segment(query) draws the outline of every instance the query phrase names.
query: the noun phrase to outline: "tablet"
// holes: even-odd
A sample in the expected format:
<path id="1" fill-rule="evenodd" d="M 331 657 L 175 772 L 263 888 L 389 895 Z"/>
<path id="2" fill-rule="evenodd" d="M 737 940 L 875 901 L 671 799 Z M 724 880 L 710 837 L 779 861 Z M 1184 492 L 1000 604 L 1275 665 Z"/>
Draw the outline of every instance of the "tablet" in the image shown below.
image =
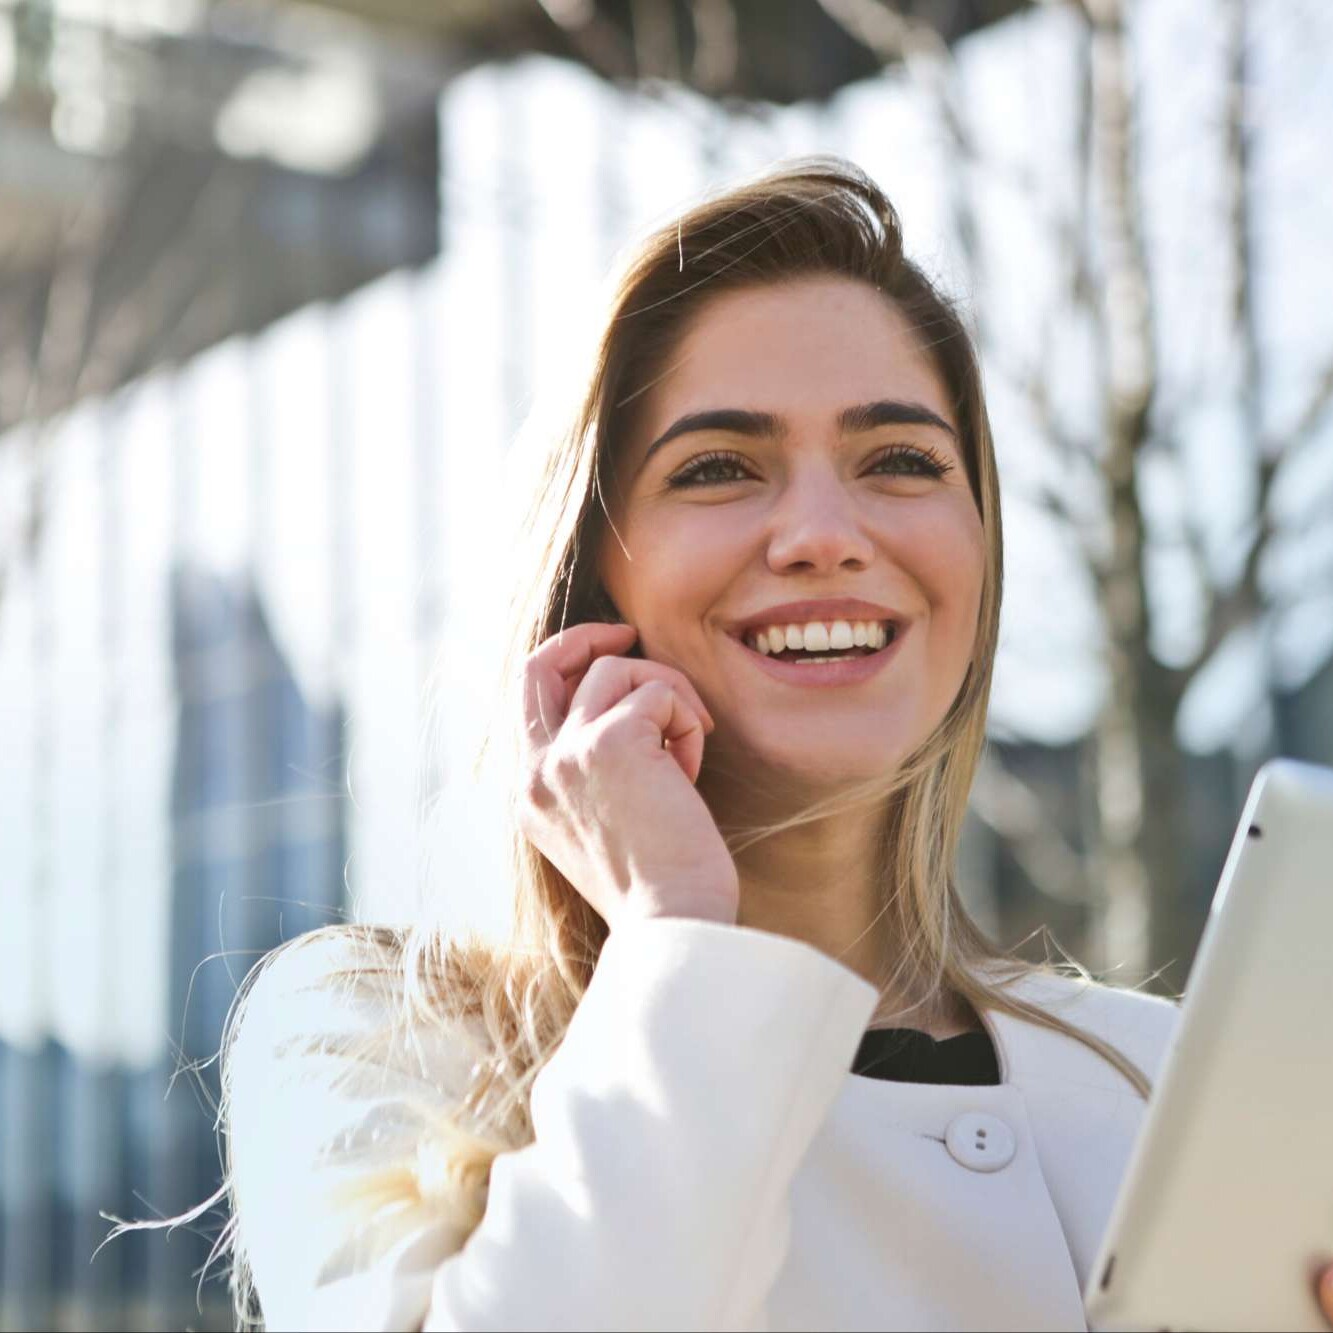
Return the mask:
<path id="1" fill-rule="evenodd" d="M 1187 983 L 1181 1013 L 1084 1294 L 1087 1313 L 1094 1329 L 1291 1330 L 1328 1333 L 1312 1290 L 1315 1267 L 1333 1256 L 1333 770 L 1280 758 L 1262 766 L 1246 801 Z"/>

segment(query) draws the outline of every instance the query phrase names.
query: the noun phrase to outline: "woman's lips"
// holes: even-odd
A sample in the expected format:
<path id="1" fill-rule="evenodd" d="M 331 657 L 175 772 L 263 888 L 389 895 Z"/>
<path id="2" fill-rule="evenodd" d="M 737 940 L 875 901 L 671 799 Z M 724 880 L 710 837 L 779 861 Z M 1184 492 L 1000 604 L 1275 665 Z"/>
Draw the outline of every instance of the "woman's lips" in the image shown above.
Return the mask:
<path id="1" fill-rule="evenodd" d="M 746 645 L 741 638 L 729 636 L 746 658 L 772 679 L 788 684 L 810 688 L 828 688 L 854 685 L 870 679 L 886 668 L 897 652 L 910 627 L 903 625 L 886 647 L 871 654 L 842 660 L 817 663 L 785 661 L 770 655 L 765 655 Z"/>

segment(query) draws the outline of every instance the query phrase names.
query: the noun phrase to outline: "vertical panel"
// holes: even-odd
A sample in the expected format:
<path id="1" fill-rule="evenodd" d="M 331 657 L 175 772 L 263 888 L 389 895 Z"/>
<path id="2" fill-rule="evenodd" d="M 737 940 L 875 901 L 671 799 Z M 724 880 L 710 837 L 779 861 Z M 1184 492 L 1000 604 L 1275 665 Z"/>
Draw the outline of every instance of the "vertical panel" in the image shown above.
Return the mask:
<path id="1" fill-rule="evenodd" d="M 171 883 L 171 778 L 177 734 L 177 708 L 172 659 L 171 585 L 173 480 L 176 466 L 170 381 L 157 375 L 126 392 L 111 423 L 114 449 L 107 504 L 115 522 L 117 557 L 110 575 L 109 600 L 120 629 L 107 653 L 118 707 L 108 757 L 116 850 L 110 873 L 111 913 L 107 949 L 118 962 L 113 975 L 118 1054 L 125 1066 L 138 1070 L 155 1067 L 168 1050 Z"/>
<path id="2" fill-rule="evenodd" d="M 510 247 L 518 224 L 514 187 L 505 180 L 508 166 L 523 173 L 531 164 L 511 162 L 517 147 L 505 139 L 519 114 L 506 72 L 483 67 L 454 82 L 441 101 L 441 136 L 444 171 L 443 253 L 433 273 L 437 364 L 452 387 L 439 401 L 441 557 L 447 610 L 430 685 L 433 720 L 428 743 L 436 748 L 443 781 L 433 793 L 426 832 L 425 874 L 433 915 L 449 931 L 477 927 L 498 934 L 509 917 L 505 873 L 499 839 L 501 791 L 495 788 L 493 774 L 476 782 L 472 769 L 479 743 L 493 718 L 498 656 L 504 635 L 516 481 L 508 469 L 524 452 L 510 445 L 518 404 L 512 338 L 516 333 L 513 301 L 528 294 L 513 281 Z"/>
<path id="3" fill-rule="evenodd" d="M 117 406 L 114 433 L 116 448 L 109 502 L 120 513 L 113 601 L 123 628 L 111 659 L 120 702 L 119 721 L 110 748 L 119 849 L 112 875 L 112 932 L 108 942 L 116 960 L 116 1008 L 123 1074 L 116 1092 L 117 1112 L 124 1131 L 116 1182 L 97 1200 L 99 1210 L 123 1218 L 161 1217 L 174 1203 L 167 1193 L 182 1169 L 181 1138 L 168 1132 L 170 1120 L 180 1121 L 183 1094 L 164 1101 L 171 1060 L 180 1040 L 179 1019 L 172 1007 L 174 846 L 172 788 L 176 756 L 178 708 L 173 650 L 173 571 L 183 520 L 181 500 L 186 478 L 174 375 L 161 373 L 124 392 Z M 122 1320 L 125 1327 L 159 1326 L 169 1308 L 180 1310 L 185 1283 L 179 1274 L 191 1259 L 180 1242 L 171 1251 L 156 1233 L 130 1233 L 102 1248 L 92 1265 L 120 1270 Z"/>
<path id="4" fill-rule="evenodd" d="M 117 1193 L 124 1128 L 117 1088 L 122 1076 L 114 1067 L 83 1061 L 65 1049 L 60 1055 L 52 1109 L 56 1168 L 55 1189 L 55 1286 L 61 1310 L 61 1327 L 76 1329 L 112 1329 L 120 1327 L 121 1268 L 124 1250 L 108 1247 L 93 1264 L 88 1262 L 106 1230 L 98 1214 Z"/>
<path id="5" fill-rule="evenodd" d="M 234 989 L 236 966 L 229 951 L 244 951 L 249 867 L 257 840 L 255 797 L 260 743 L 251 704 L 266 667 L 249 564 L 255 523 L 249 428 L 247 361 L 244 345 L 235 340 L 211 350 L 184 372 L 178 385 L 181 463 L 190 460 L 183 490 L 185 504 L 175 590 L 175 653 L 181 712 L 175 785 L 178 940 L 192 949 L 191 978 L 178 977 L 171 1021 L 184 1031 L 184 1051 L 191 1059 L 208 1058 L 215 1052 L 215 1036 Z"/>
<path id="6" fill-rule="evenodd" d="M 99 864 L 92 883 L 99 917 L 97 992 L 83 1002 L 100 1015 L 103 1029 L 92 1054 L 67 1046 L 62 1053 L 56 1122 L 56 1288 L 62 1299 L 61 1326 L 94 1329 L 115 1326 L 121 1253 L 109 1254 L 99 1266 L 88 1263 L 101 1233 L 100 1206 L 114 1195 L 118 1182 L 118 1159 L 123 1130 L 114 1089 L 122 1047 L 116 978 L 121 960 L 112 946 L 117 912 L 115 881 L 122 860 L 115 753 L 125 705 L 117 674 L 123 628 L 119 595 L 122 587 L 123 521 L 118 487 L 119 443 L 115 429 L 119 403 L 97 404 L 88 442 L 89 470 L 98 501 L 90 535 L 98 571 L 98 608 L 90 623 L 102 676 L 98 724 L 90 735 L 97 757 L 97 773 L 85 779 L 100 812 Z"/>
<path id="7" fill-rule="evenodd" d="M 46 537 L 50 555 L 52 636 L 51 695 L 54 707 L 52 734 L 52 813 L 46 961 L 52 977 L 61 979 L 51 994 L 52 1028 L 59 1039 L 85 1059 L 97 1060 L 107 1047 L 110 1003 L 109 964 L 104 944 L 110 926 L 107 898 L 101 893 L 106 813 L 101 797 L 106 781 L 102 740 L 106 671 L 100 641 L 104 579 L 101 558 L 102 509 L 97 451 L 100 440 L 97 417 L 85 407 L 69 417 L 52 443 L 55 453 L 51 504 Z"/>
<path id="8" fill-rule="evenodd" d="M 333 449 L 344 427 L 342 376 L 357 373 L 349 363 L 335 374 L 327 305 L 314 305 L 289 316 L 271 328 L 256 344 L 255 394 L 260 404 L 267 492 L 255 553 L 255 579 L 271 617 L 274 637 L 307 699 L 324 708 L 336 697 L 338 686 L 334 665 L 338 648 L 336 547 L 345 534 L 339 530 L 338 466 Z M 329 774 L 332 791 L 339 788 L 337 774 Z"/>
<path id="9" fill-rule="evenodd" d="M 397 275 L 380 281 L 343 305 L 336 318 L 340 348 L 356 372 L 349 380 L 345 402 L 349 472 L 350 593 L 357 630 L 346 664 L 346 699 L 351 735 L 349 776 L 353 887 L 357 899 L 371 892 L 391 919 L 405 916 L 415 902 L 418 856 L 415 768 L 419 721 L 414 601 L 416 590 L 413 472 L 415 454 L 413 316 L 405 277 Z"/>
<path id="10" fill-rule="evenodd" d="M 30 1051 L 0 1045 L 4 1074 L 0 1084 L 4 1099 L 0 1112 L 4 1125 L 5 1158 L 0 1164 L 0 1227 L 4 1233 L 3 1270 L 0 1274 L 0 1325 L 15 1329 L 46 1328 L 54 1324 L 53 1255 L 54 1191 L 53 1174 L 57 1047 L 49 1041 Z"/>
<path id="11" fill-rule="evenodd" d="M 418 703 L 414 806 L 420 818 L 417 890 L 426 902 L 435 898 L 436 890 L 429 833 L 430 811 L 444 801 L 447 785 L 457 776 L 445 748 L 449 700 L 439 676 L 451 612 L 444 551 L 446 533 L 444 440 L 441 425 L 441 404 L 452 392 L 465 390 L 441 356 L 442 311 L 440 302 L 441 270 L 437 262 L 413 277 L 406 297 L 410 305 L 413 386 L 412 489 L 415 673 Z"/>
<path id="12" fill-rule="evenodd" d="M 342 574 L 336 551 L 351 535 L 335 532 L 335 469 L 330 458 L 334 406 L 326 307 L 318 306 L 289 317 L 256 342 L 251 364 L 256 498 L 263 508 L 256 528 L 255 579 L 275 666 L 262 706 L 267 728 L 263 851 L 251 896 L 263 896 L 266 910 L 254 919 L 261 936 L 251 939 L 237 973 L 248 968 L 261 945 L 338 919 L 342 914 L 343 825 L 348 806 L 344 782 L 344 716 L 339 700 L 335 618 Z"/>
<path id="13" fill-rule="evenodd" d="M 0 974 L 0 1040 L 27 1051 L 36 1048 L 45 1030 L 44 966 L 40 943 L 44 927 L 44 910 L 39 888 L 40 802 L 46 798 L 40 776 L 45 693 L 39 672 L 39 559 L 30 559 L 23 549 L 33 482 L 31 444 L 27 432 L 14 432 L 0 449 L 0 513 L 4 528 L 0 549 L 5 550 L 0 608 L 0 751 L 5 759 L 0 765 L 0 911 L 3 915 L 7 960 Z M 4 1192 L 3 1173 L 0 1169 L 0 1195 Z"/>
<path id="14" fill-rule="evenodd" d="M 513 79 L 527 155 L 522 169 L 531 206 L 523 218 L 526 234 L 517 239 L 527 253 L 529 280 L 524 294 L 531 337 L 527 347 L 524 392 L 554 395 L 565 401 L 576 398 L 590 364 L 589 352 L 600 314 L 597 300 L 603 288 L 596 132 L 601 99 L 614 96 L 583 71 L 553 60 L 526 63 Z"/>
<path id="15" fill-rule="evenodd" d="M 24 979 L 24 1008 L 34 1024 L 27 1046 L 7 1051 L 3 1117 L 8 1128 L 5 1160 L 0 1165 L 0 1214 L 5 1235 L 4 1270 L 0 1275 L 1 1316 L 8 1327 L 39 1327 L 52 1321 L 53 1144 L 50 1136 L 54 1048 L 47 1037 L 53 1018 L 49 964 L 50 906 L 54 893 L 53 857 L 55 716 L 54 663 L 57 650 L 55 606 L 57 580 L 51 542 L 42 541 L 33 555 L 32 578 L 33 600 L 30 649 L 32 658 L 30 789 L 20 807 L 32 821 L 32 853 L 30 937 L 19 945 L 30 949 L 33 966 Z M 41 504 L 50 506 L 56 455 L 52 440 L 40 439 L 41 452 L 36 454 Z"/>

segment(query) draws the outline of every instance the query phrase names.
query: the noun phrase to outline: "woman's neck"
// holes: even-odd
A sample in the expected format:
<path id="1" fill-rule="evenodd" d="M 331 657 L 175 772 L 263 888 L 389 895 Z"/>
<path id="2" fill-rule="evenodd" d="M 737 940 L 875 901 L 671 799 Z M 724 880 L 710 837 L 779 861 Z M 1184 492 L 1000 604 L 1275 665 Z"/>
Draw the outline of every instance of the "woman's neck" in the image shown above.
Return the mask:
<path id="1" fill-rule="evenodd" d="M 845 816 L 776 833 L 736 854 L 740 883 L 740 924 L 802 940 L 840 961 L 866 979 L 879 985 L 892 950 L 882 887 L 875 872 L 874 835 L 860 818 Z"/>
<path id="2" fill-rule="evenodd" d="M 894 919 L 886 906 L 889 898 L 881 871 L 884 822 L 882 810 L 853 810 L 766 836 L 735 854 L 741 889 L 738 924 L 801 940 L 840 962 L 885 992 L 870 1025 L 916 1027 L 940 1039 L 978 1026 L 976 1014 L 962 998 L 948 991 L 924 1003 L 925 982 L 905 969 L 895 976 L 895 968 L 903 954 Z M 750 817 L 750 826 L 763 822 Z"/>

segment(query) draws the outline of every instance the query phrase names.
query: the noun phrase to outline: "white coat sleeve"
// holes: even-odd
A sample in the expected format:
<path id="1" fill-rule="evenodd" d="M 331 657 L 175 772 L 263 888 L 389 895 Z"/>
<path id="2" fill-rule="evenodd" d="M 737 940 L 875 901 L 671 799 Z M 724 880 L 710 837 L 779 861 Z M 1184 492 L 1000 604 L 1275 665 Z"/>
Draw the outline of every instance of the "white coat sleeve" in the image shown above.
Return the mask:
<path id="1" fill-rule="evenodd" d="M 612 934 L 562 1045 L 532 1086 L 533 1144 L 495 1159 L 484 1217 L 466 1240 L 426 1217 L 403 1217 L 394 1236 L 359 1242 L 351 1263 L 329 1261 L 350 1251 L 334 1220 L 302 1213 L 303 1192 L 263 1183 L 258 1169 L 241 1176 L 242 1144 L 236 1145 L 238 1211 L 269 1327 L 318 1327 L 461 1329 L 763 1329 L 765 1299 L 786 1254 L 790 1182 L 847 1074 L 877 997 L 873 986 L 810 946 L 762 931 L 682 919 L 662 919 L 633 924 Z M 310 1119 L 310 1107 L 271 1095 L 268 1117 L 248 1117 L 250 1131 L 299 1159 L 299 1129 L 276 1127 Z M 367 1110 L 326 1094 L 318 1128 L 324 1133 L 347 1114 L 363 1125 Z M 314 1239 L 296 1242 L 305 1258 L 291 1267 L 281 1253 L 313 1223 Z M 382 1125 L 407 1123 L 389 1098 L 375 1108 Z"/>

